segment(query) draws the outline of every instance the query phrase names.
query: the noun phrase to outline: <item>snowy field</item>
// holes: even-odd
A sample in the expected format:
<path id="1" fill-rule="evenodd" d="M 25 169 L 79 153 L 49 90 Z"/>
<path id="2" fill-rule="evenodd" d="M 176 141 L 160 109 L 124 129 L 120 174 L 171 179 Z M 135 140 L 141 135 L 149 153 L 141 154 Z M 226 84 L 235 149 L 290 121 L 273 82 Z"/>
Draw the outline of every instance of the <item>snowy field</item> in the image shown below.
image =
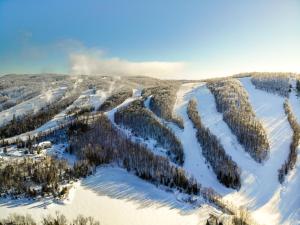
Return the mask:
<path id="1" fill-rule="evenodd" d="M 56 211 L 66 215 L 70 219 L 75 217 L 79 214 L 87 216 L 91 216 L 100 221 L 102 225 L 124 225 L 128 224 L 133 225 L 152 225 L 156 224 L 167 225 L 194 225 L 205 224 L 208 215 L 213 209 L 207 205 L 197 209 L 193 209 L 185 203 L 179 201 L 173 193 L 166 192 L 147 182 L 142 180 L 120 168 L 108 167 L 100 167 L 95 174 L 75 184 L 70 194 L 69 199 L 63 202 L 59 201 L 54 202 L 50 200 L 39 201 L 35 202 L 23 200 L 0 200 L 0 218 L 6 217 L 10 213 L 27 213 L 32 215 L 35 219 L 39 220 L 44 216 L 48 214 L 55 214 Z"/>

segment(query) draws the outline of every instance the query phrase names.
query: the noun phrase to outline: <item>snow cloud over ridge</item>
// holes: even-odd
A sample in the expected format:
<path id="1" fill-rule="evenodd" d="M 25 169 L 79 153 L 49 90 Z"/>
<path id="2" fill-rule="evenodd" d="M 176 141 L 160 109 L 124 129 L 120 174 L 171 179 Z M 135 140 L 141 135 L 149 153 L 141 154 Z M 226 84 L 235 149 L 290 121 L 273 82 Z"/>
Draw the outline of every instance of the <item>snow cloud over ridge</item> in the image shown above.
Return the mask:
<path id="1" fill-rule="evenodd" d="M 86 75 L 122 75 L 126 76 L 135 75 L 150 76 L 159 78 L 166 77 L 170 78 L 182 75 L 185 71 L 186 65 L 184 62 L 176 62 L 154 61 L 144 61 L 140 62 L 130 61 L 125 59 L 115 58 L 106 58 L 102 52 L 98 52 L 98 54 L 88 53 L 78 53 L 70 54 L 70 72 L 75 75 L 83 74 Z"/>

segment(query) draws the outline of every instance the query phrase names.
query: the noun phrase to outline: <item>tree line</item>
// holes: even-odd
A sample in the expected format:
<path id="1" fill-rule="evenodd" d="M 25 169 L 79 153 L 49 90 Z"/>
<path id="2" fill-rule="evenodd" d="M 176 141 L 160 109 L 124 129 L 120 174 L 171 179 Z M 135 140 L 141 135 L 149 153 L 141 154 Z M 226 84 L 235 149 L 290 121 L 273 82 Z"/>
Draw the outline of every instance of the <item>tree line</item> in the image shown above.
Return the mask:
<path id="1" fill-rule="evenodd" d="M 180 84 L 174 83 L 173 84 L 157 86 L 143 89 L 142 94 L 143 97 L 150 97 L 150 101 L 149 106 L 150 108 L 157 116 L 162 118 L 168 121 L 173 122 L 179 126 L 182 130 L 184 127 L 183 120 L 179 117 L 174 115 L 173 113 L 173 109 L 176 99 L 176 95 L 179 85 Z"/>
<path id="2" fill-rule="evenodd" d="M 202 153 L 205 158 L 209 163 L 217 176 L 218 180 L 227 187 L 232 187 L 230 188 L 238 189 L 241 187 L 240 170 L 235 162 L 231 158 L 231 157 L 227 155 L 223 147 L 220 142 L 215 135 L 211 133 L 209 129 L 204 126 L 198 113 L 197 106 L 197 102 L 194 100 L 190 100 L 187 109 L 187 113 L 192 122 L 193 122 L 194 126 L 197 130 L 196 136 L 202 148 Z"/>
<path id="3" fill-rule="evenodd" d="M 278 171 L 278 178 L 280 183 L 283 183 L 286 175 L 294 168 L 297 160 L 297 149 L 299 144 L 300 134 L 300 125 L 299 125 L 295 116 L 287 99 L 286 99 L 284 103 L 284 109 L 288 119 L 290 125 L 293 131 L 292 143 L 290 145 L 290 149 L 289 153 L 288 158 L 284 163 L 280 169 Z"/>
<path id="4" fill-rule="evenodd" d="M 75 176 L 72 170 L 68 165 L 66 161 L 62 160 L 58 160 L 48 156 L 40 159 L 37 159 L 26 157 L 22 159 L 16 159 L 1 163 L 0 170 L 0 195 L 8 195 L 17 196 L 24 195 L 28 197 L 35 197 L 39 195 L 43 195 L 48 194 L 54 196 L 59 196 L 63 195 L 66 191 L 66 189 L 61 189 L 60 185 L 67 183 Z"/>
<path id="5" fill-rule="evenodd" d="M 180 165 L 182 165 L 184 161 L 184 153 L 183 148 L 181 143 L 171 130 L 166 127 L 157 120 L 155 118 L 152 112 L 145 108 L 142 100 L 139 99 L 134 101 L 127 106 L 128 107 L 119 108 L 115 114 L 115 121 L 116 123 L 132 130 L 132 131 L 136 136 L 140 136 L 146 139 L 148 138 L 152 138 L 157 141 L 158 144 L 168 150 L 168 154 L 174 161 Z"/>
<path id="6" fill-rule="evenodd" d="M 289 97 L 289 93 L 291 92 L 290 77 L 288 77 L 292 74 L 280 73 L 257 73 L 251 77 L 251 81 L 254 86 L 258 89 L 260 89 L 268 92 L 277 94 L 284 97 Z"/>
<path id="7" fill-rule="evenodd" d="M 252 158 L 258 162 L 261 162 L 267 158 L 269 151 L 269 144 L 265 130 L 260 122 L 256 117 L 254 112 L 248 99 L 248 96 L 241 83 L 236 79 L 230 79 L 225 79 L 212 81 L 207 83 L 207 86 L 214 96 L 216 101 L 217 109 L 219 112 L 223 113 L 223 120 L 227 123 L 231 130 L 237 137 L 238 141 L 243 145 L 246 151 L 250 154 Z"/>
<path id="8" fill-rule="evenodd" d="M 122 103 L 128 98 L 132 97 L 133 93 L 132 90 L 123 90 L 116 92 L 111 95 L 103 102 L 98 109 L 98 111 L 109 111 Z"/>
<path id="9" fill-rule="evenodd" d="M 79 215 L 74 219 L 72 221 L 68 221 L 66 217 L 58 212 L 53 216 L 52 215 L 48 215 L 44 217 L 38 222 L 35 220 L 29 215 L 14 214 L 10 214 L 7 218 L 1 219 L 0 220 L 0 225 L 39 225 L 37 224 L 44 225 L 100 225 L 100 223 L 93 218 L 91 217 L 85 217 L 81 215 Z"/>

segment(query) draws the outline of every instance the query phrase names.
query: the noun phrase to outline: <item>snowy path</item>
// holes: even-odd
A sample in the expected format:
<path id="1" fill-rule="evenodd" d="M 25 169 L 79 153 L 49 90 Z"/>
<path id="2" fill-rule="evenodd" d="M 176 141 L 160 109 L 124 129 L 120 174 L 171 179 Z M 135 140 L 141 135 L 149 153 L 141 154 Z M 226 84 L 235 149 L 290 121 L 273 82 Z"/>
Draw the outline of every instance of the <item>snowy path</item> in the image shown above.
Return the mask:
<path id="1" fill-rule="evenodd" d="M 192 225 L 205 224 L 205 221 L 208 217 L 208 213 L 213 209 L 207 205 L 196 210 L 189 209 L 187 205 L 178 201 L 173 193 L 166 192 L 147 182 L 142 180 L 120 168 L 106 167 L 100 167 L 95 174 L 85 179 L 79 184 L 75 185 L 75 190 L 72 190 L 70 201 L 64 202 L 42 201 L 32 202 L 23 200 L 21 201 L 16 200 L 12 201 L 0 199 L 0 218 L 6 217 L 9 213 L 28 213 L 38 220 L 42 217 L 48 214 L 53 214 L 57 211 L 64 214 L 70 219 L 75 217 L 80 214 L 87 216 L 91 216 L 98 220 L 104 225 L 122 225 L 126 224 L 137 225 L 151 225 L 155 224 L 160 225 L 183 225 L 181 224 Z"/>
<path id="2" fill-rule="evenodd" d="M 191 175 L 195 177 L 199 183 L 206 187 L 211 187 L 219 193 L 224 194 L 228 193 L 230 190 L 219 183 L 215 174 L 212 169 L 208 168 L 208 164 L 206 164 L 201 152 L 201 147 L 197 140 L 196 135 L 196 131 L 186 112 L 187 108 L 188 101 L 194 96 L 194 89 L 204 84 L 200 84 L 190 83 L 182 85 L 177 94 L 177 99 L 174 108 L 174 113 L 183 118 L 184 124 L 184 129 L 182 130 L 175 126 L 170 126 L 176 135 L 182 143 L 184 150 L 185 157 L 185 161 L 183 166 L 186 171 Z"/>

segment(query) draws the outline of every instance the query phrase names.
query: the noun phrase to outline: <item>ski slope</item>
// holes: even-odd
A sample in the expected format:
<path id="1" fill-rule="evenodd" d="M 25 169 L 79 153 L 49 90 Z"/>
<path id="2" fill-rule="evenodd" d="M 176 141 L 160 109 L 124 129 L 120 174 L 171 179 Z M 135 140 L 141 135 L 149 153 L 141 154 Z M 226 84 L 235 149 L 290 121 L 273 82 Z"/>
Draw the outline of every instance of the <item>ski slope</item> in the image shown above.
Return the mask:
<path id="1" fill-rule="evenodd" d="M 36 97 L 30 99 L 6 110 L 0 112 L 0 126 L 2 126 L 8 123 L 12 120 L 14 115 L 15 115 L 15 117 L 23 116 L 27 114 L 36 112 L 47 105 L 62 98 L 65 93 L 66 93 L 67 89 L 66 87 L 60 87 L 60 88 L 49 90 Z"/>
<path id="2" fill-rule="evenodd" d="M 292 136 L 292 131 L 286 117 L 283 107 L 284 98 L 279 96 L 255 89 L 249 78 L 244 78 L 240 80 L 249 94 L 249 100 L 258 118 L 262 123 L 266 130 L 271 149 L 269 158 L 262 164 L 255 162 L 239 143 L 236 137 L 231 131 L 227 124 L 223 120 L 222 114 L 217 111 L 214 97 L 204 84 L 184 84 L 178 92 L 174 111 L 184 119 L 185 130 L 181 133 L 179 129 L 176 133 L 183 143 L 185 152 L 185 163 L 184 167 L 188 172 L 196 177 L 204 186 L 208 185 L 224 196 L 224 199 L 229 201 L 239 206 L 243 206 L 249 208 L 253 213 L 254 218 L 262 224 L 294 224 L 295 219 L 299 211 L 296 206 L 299 205 L 299 200 L 294 200 L 292 206 L 287 207 L 288 203 L 295 194 L 295 190 L 291 186 L 295 187 L 299 182 L 295 174 L 293 180 L 289 177 L 287 182 L 291 182 L 293 185 L 287 185 L 288 189 L 283 185 L 278 182 L 278 170 L 286 159 L 287 159 Z M 203 124 L 211 130 L 220 140 L 227 154 L 231 156 L 241 169 L 242 186 L 239 191 L 228 189 L 220 185 L 212 171 L 208 169 L 201 154 L 201 149 L 195 137 L 195 131 L 186 113 L 186 106 L 189 99 L 195 98 L 198 103 L 198 108 Z M 199 169 L 206 174 L 202 176 L 198 173 Z M 290 190 L 291 194 L 288 194 L 286 190 Z"/>
<path id="3" fill-rule="evenodd" d="M 184 149 L 185 159 L 183 167 L 188 174 L 192 175 L 200 183 L 205 187 L 211 187 L 219 193 L 224 194 L 230 192 L 230 190 L 218 182 L 217 178 L 215 174 L 205 161 L 205 159 L 202 155 L 202 150 L 200 145 L 197 140 L 196 135 L 196 130 L 188 117 L 187 112 L 187 105 L 189 100 L 194 97 L 194 91 L 198 88 L 203 86 L 205 84 L 193 83 L 188 83 L 182 85 L 177 93 L 176 100 L 174 107 L 174 113 L 182 118 L 184 122 L 184 128 L 183 130 L 175 126 L 170 126 L 177 137 L 178 137 L 182 144 Z"/>
<path id="4" fill-rule="evenodd" d="M 241 81 L 249 95 L 249 100 L 257 116 L 261 121 L 266 130 L 270 146 L 270 155 L 266 162 L 259 167 L 255 168 L 251 171 L 252 177 L 250 175 L 249 178 L 250 182 L 243 186 L 238 193 L 227 196 L 225 197 L 229 199 L 234 199 L 246 204 L 254 213 L 253 214 L 257 221 L 264 224 L 282 224 L 283 220 L 280 208 L 281 204 L 286 200 L 282 199 L 280 195 L 283 190 L 282 186 L 278 181 L 278 170 L 287 158 L 289 151 L 289 146 L 292 140 L 292 130 L 287 120 L 283 107 L 284 98 L 279 96 L 256 89 L 252 84 L 250 78 L 243 78 Z M 241 166 L 244 162 L 236 162 Z"/>
<path id="5" fill-rule="evenodd" d="M 81 108 L 87 106 L 92 106 L 96 109 L 103 103 L 106 98 L 106 94 L 104 91 L 100 90 L 95 91 L 95 93 L 91 90 L 87 90 L 82 93 L 74 102 L 61 112 L 56 115 L 50 120 L 41 126 L 34 130 L 30 131 L 8 138 L 4 139 L 10 143 L 11 142 L 18 139 L 25 140 L 30 136 L 32 137 L 37 135 L 40 133 L 46 132 L 56 128 L 61 125 L 67 122 L 71 122 L 70 117 L 68 114 L 69 111 L 75 108 Z"/>
<path id="6" fill-rule="evenodd" d="M 172 122 L 168 122 L 156 116 L 155 118 L 170 128 L 182 143 L 184 149 L 185 159 L 183 169 L 205 187 L 211 187 L 234 205 L 247 207 L 251 212 L 254 218 L 260 224 L 271 225 L 291 225 L 300 224 L 300 159 L 299 150 L 296 166 L 287 176 L 283 184 L 278 183 L 278 170 L 288 157 L 290 144 L 292 139 L 292 130 L 285 115 L 283 106 L 284 98 L 255 88 L 252 84 L 250 78 L 240 78 L 242 84 L 248 93 L 250 102 L 257 117 L 262 123 L 266 131 L 270 146 L 269 158 L 262 164 L 255 162 L 244 149 L 223 119 L 223 115 L 217 111 L 214 97 L 204 83 L 187 83 L 182 85 L 178 91 L 173 113 L 183 118 L 185 129 L 181 129 Z M 148 182 L 142 180 L 122 169 L 110 166 L 98 168 L 96 174 L 74 184 L 68 201 L 53 201 L 53 199 L 46 199 L 37 201 L 0 199 L 0 218 L 5 217 L 10 213 L 16 212 L 21 214 L 28 213 L 37 219 L 49 213 L 54 214 L 57 210 L 71 219 L 80 214 L 93 217 L 106 225 L 131 224 L 135 225 L 146 224 L 205 224 L 210 212 L 221 214 L 210 206 L 205 204 L 197 209 L 182 201 L 182 195 L 167 191 Z M 210 129 L 212 133 L 218 137 L 226 152 L 237 163 L 241 170 L 242 188 L 238 191 L 228 188 L 219 183 L 216 176 L 202 155 L 202 149 L 196 138 L 196 131 L 186 112 L 188 101 L 193 98 L 197 100 L 198 106 L 198 111 L 204 125 Z M 62 98 L 66 91 L 63 87 L 45 93 L 0 113 L 0 125 L 12 119 L 12 114 L 21 115 L 39 109 L 48 102 L 54 101 Z M 100 91 L 87 90 L 70 106 L 41 127 L 30 133 L 42 132 L 55 127 L 66 119 L 67 111 L 75 107 L 91 105 L 98 109 L 109 93 Z M 141 142 L 157 155 L 166 156 L 166 149 L 158 148 L 155 141 L 151 139 L 147 140 L 132 136 L 130 131 L 118 126 L 114 122 L 114 113 L 121 107 L 125 107 L 131 102 L 141 97 L 141 90 L 134 89 L 132 97 L 127 99 L 120 105 L 106 113 L 109 119 L 121 130 L 135 142 Z M 300 119 L 300 99 L 293 88 L 289 100 L 299 123 Z M 60 156 L 64 154 L 61 146 L 54 146 L 50 153 Z M 150 95 L 143 104 L 149 109 Z M 20 135 L 25 138 L 28 133 Z M 76 159 L 70 159 L 72 163 Z"/>
<path id="7" fill-rule="evenodd" d="M 155 224 L 166 225 L 200 225 L 205 223 L 209 213 L 214 210 L 210 206 L 206 205 L 198 209 L 193 209 L 188 205 L 177 200 L 175 195 L 160 189 L 149 183 L 138 178 L 122 169 L 113 167 L 99 167 L 95 175 L 92 175 L 76 184 L 70 194 L 70 199 L 64 202 L 60 201 L 45 200 L 33 202 L 28 200 L 14 200 L 0 199 L 0 218 L 4 218 L 11 213 L 17 213 L 22 214 L 27 213 L 32 215 L 35 219 L 39 220 L 44 216 L 48 214 L 53 214 L 57 211 L 65 215 L 70 219 L 74 218 L 78 215 L 91 216 L 98 220 L 104 225 L 122 225 L 126 224 L 135 225 L 151 225 Z"/>

